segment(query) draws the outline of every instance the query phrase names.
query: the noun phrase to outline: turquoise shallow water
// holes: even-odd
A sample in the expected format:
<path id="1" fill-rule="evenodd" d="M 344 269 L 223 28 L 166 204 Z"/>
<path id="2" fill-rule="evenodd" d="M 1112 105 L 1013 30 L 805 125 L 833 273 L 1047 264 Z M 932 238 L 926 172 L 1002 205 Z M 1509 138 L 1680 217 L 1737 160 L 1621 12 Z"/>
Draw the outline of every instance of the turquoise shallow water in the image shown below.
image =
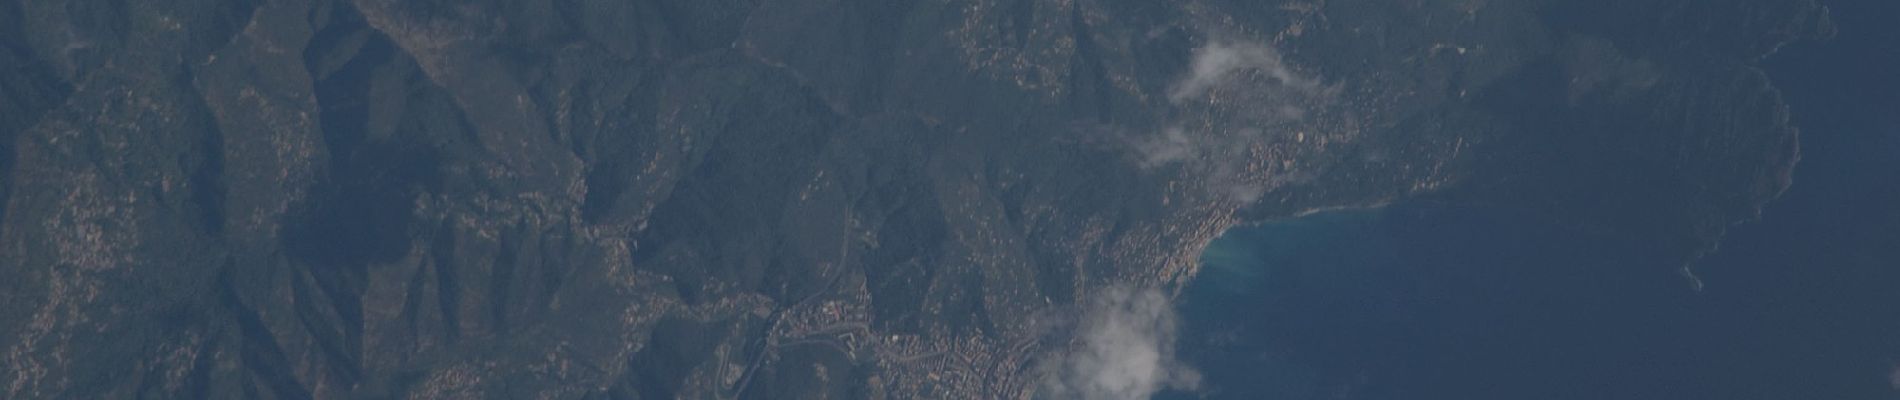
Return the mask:
<path id="1" fill-rule="evenodd" d="M 1353 243 L 1357 241 L 1378 239 L 1364 235 L 1383 214 L 1378 210 L 1357 210 L 1315 214 L 1300 218 L 1232 229 L 1208 245 L 1201 258 L 1203 268 L 1197 284 L 1207 286 L 1196 290 L 1216 290 L 1238 294 L 1261 288 L 1269 277 L 1273 265 L 1291 262 L 1308 257 L 1322 256 L 1326 250 L 1335 249 L 1347 250 L 1377 243 Z"/>
<path id="2" fill-rule="evenodd" d="M 1801 132 L 1803 158 L 1789 191 L 1765 210 L 1760 221 L 1733 227 L 1720 250 L 1695 262 L 1705 288 L 1693 292 L 1670 255 L 1677 251 L 1612 233 L 1568 228 L 1530 211 L 1404 203 L 1382 209 L 1326 213 L 1232 230 L 1205 249 L 1203 271 L 1180 297 L 1180 357 L 1203 373 L 1202 391 L 1161 395 L 1168 399 L 1844 399 L 1894 399 L 1900 383 L 1900 250 L 1900 125 L 1900 46 L 1900 31 L 1893 28 L 1900 1 L 1827 1 L 1843 33 L 1834 41 L 1791 46 L 1766 61 L 1766 69 L 1788 99 Z"/>
<path id="3" fill-rule="evenodd" d="M 1385 212 L 1381 210 L 1357 210 L 1316 214 L 1294 219 L 1232 229 L 1210 244 L 1203 254 L 1201 273 L 1188 289 L 1180 307 L 1186 327 L 1182 355 L 1200 368 L 1206 379 L 1207 389 L 1194 395 L 1179 393 L 1164 398 L 1317 398 L 1324 394 L 1321 371 L 1299 360 L 1284 347 L 1274 342 L 1273 316 L 1286 313 L 1284 293 L 1298 293 L 1290 287 L 1340 284 L 1353 285 L 1349 282 L 1317 283 L 1326 277 L 1307 273 L 1299 266 L 1330 265 L 1335 278 L 1352 279 L 1354 269 L 1375 265 L 1384 247 L 1383 238 L 1373 233 Z"/>
<path id="4" fill-rule="evenodd" d="M 1683 317 L 1678 308 L 1644 308 L 1680 302 L 1687 294 L 1683 281 L 1657 260 L 1655 249 L 1621 238 L 1580 233 L 1514 210 L 1400 204 L 1390 208 L 1326 213 L 1229 231 L 1207 248 L 1202 272 L 1182 296 L 1182 356 L 1205 376 L 1205 391 L 1176 398 L 1260 399 L 1361 398 L 1462 398 L 1471 389 L 1493 384 L 1500 393 L 1531 395 L 1563 392 L 1546 386 L 1570 376 L 1609 381 L 1633 378 L 1632 388 L 1662 383 L 1641 381 L 1650 370 L 1617 366 L 1638 361 L 1681 336 L 1657 335 L 1625 327 L 1665 327 Z"/>

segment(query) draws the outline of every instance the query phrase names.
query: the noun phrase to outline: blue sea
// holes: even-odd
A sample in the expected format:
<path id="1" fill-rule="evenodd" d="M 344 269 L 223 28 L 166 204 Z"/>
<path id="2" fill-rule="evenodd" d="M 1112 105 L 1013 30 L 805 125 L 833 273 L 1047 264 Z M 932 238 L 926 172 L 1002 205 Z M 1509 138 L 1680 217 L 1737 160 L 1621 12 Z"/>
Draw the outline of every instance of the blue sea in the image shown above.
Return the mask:
<path id="1" fill-rule="evenodd" d="M 1835 41 L 1792 45 L 1764 63 L 1802 126 L 1803 158 L 1790 191 L 1765 210 L 1762 220 L 1733 228 L 1719 250 L 1692 263 L 1704 286 L 1699 291 L 1680 273 L 1673 249 L 1598 232 L 1579 230 L 1526 210 L 1410 202 L 1379 209 L 1334 212 L 1233 229 L 1205 249 L 1202 273 L 1182 295 L 1181 357 L 1204 375 L 1203 388 L 1196 393 L 1169 393 L 1168 398 L 1284 399 L 1900 399 L 1900 210 L 1900 27 L 1900 1 L 1830 2 L 1842 34 Z"/>

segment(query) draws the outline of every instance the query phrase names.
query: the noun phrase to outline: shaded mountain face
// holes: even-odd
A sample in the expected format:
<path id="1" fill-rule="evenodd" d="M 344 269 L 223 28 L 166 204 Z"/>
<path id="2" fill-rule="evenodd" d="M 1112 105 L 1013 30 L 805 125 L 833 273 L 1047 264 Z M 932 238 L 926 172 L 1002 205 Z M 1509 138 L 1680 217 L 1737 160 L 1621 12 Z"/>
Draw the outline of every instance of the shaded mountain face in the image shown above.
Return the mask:
<path id="1" fill-rule="evenodd" d="M 0 2 L 0 277 L 1 397 L 498 398 L 1025 398 L 1039 389 L 1049 361 L 1074 348 L 1072 312 L 1095 293 L 1179 286 L 1207 242 L 1233 224 L 1418 197 L 1473 204 L 1513 203 L 1575 226 L 1647 239 L 1686 262 L 1783 190 L 1798 152 L 1780 96 L 1753 63 L 1785 43 L 1830 32 L 1825 10 L 1806 0 L 1275 2 L 728 0 L 413 2 L 359 0 L 295 2 L 181 1 L 161 5 L 42 1 Z"/>

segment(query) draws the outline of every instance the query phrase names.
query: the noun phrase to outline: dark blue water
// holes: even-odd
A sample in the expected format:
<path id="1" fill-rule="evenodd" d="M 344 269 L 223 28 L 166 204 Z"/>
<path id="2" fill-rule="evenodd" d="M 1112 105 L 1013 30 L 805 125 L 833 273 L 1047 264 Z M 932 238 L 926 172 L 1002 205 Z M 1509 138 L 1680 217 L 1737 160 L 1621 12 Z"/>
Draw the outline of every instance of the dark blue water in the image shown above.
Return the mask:
<path id="1" fill-rule="evenodd" d="M 1694 316 L 1683 305 L 1695 294 L 1664 260 L 1663 254 L 1638 242 L 1575 231 L 1514 211 L 1406 204 L 1380 210 L 1318 215 L 1293 221 L 1233 231 L 1211 246 L 1203 275 L 1190 288 L 1183 306 L 1190 334 L 1184 356 L 1202 369 L 1214 398 L 1462 398 L 1492 394 L 1506 398 L 1560 398 L 1568 393 L 1607 395 L 1668 392 L 1675 383 L 1666 374 L 1688 366 L 1654 362 L 1657 355 L 1688 352 L 1696 338 L 1674 335 Z M 1574 387 L 1592 382 L 1617 382 L 1621 389 Z"/>
<path id="2" fill-rule="evenodd" d="M 1231 231 L 1207 249 L 1203 274 L 1189 287 L 1182 306 L 1187 326 L 1181 355 L 1205 374 L 1205 397 L 1224 399 L 1898 399 L 1893 375 L 1900 362 L 1900 26 L 1900 1 L 1830 2 L 1842 34 L 1834 41 L 1789 47 L 1765 63 L 1803 130 L 1803 158 L 1790 191 L 1766 210 L 1762 221 L 1732 229 L 1721 250 L 1698 261 L 1695 268 L 1707 286 L 1699 293 L 1675 272 L 1673 250 L 1629 239 L 1576 230 L 1521 210 L 1405 203 L 1378 210 L 1332 213 Z"/>

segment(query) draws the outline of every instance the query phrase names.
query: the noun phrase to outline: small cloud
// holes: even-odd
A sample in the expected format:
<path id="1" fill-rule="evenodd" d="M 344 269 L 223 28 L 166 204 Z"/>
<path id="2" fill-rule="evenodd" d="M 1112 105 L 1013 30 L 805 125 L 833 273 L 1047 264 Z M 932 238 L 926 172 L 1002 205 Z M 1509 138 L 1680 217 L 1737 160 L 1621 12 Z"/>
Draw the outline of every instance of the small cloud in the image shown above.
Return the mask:
<path id="1" fill-rule="evenodd" d="M 1275 143 L 1304 142 L 1304 132 L 1313 122 L 1315 111 L 1327 105 L 1337 93 L 1337 89 L 1286 64 L 1275 50 L 1257 43 L 1215 39 L 1194 51 L 1186 73 L 1169 86 L 1168 101 L 1181 110 L 1158 134 L 1130 136 L 1128 143 L 1143 168 L 1151 169 L 1179 165 L 1189 168 L 1190 174 L 1201 176 L 1210 194 L 1244 204 L 1251 204 L 1276 187 L 1304 175 L 1284 169 L 1290 165 L 1270 166 L 1262 158 Z"/>
<path id="2" fill-rule="evenodd" d="M 1142 165 L 1146 167 L 1153 167 L 1185 161 L 1195 158 L 1203 152 L 1204 142 L 1197 142 L 1187 136 L 1183 129 L 1176 127 L 1172 127 L 1165 130 L 1160 137 L 1135 143 L 1137 150 L 1144 157 Z"/>
<path id="3" fill-rule="evenodd" d="M 1222 41 L 1215 41 L 1195 50 L 1189 73 L 1174 85 L 1169 94 L 1169 100 L 1178 103 L 1203 96 L 1243 73 L 1256 73 L 1277 85 L 1300 91 L 1316 91 L 1324 89 L 1318 81 L 1303 76 L 1286 65 L 1275 51 L 1268 47 L 1259 44 Z"/>
<path id="4" fill-rule="evenodd" d="M 1226 187 L 1227 194 L 1230 198 L 1242 204 L 1249 204 L 1258 201 L 1260 197 L 1264 195 L 1267 190 L 1264 184 L 1254 183 L 1237 183 Z"/>
<path id="5" fill-rule="evenodd" d="M 1111 288 L 1097 294 L 1084 315 L 1076 335 L 1078 347 L 1066 355 L 1047 364 L 1041 393 L 1052 399 L 1131 400 L 1147 399 L 1164 389 L 1195 390 L 1202 379 L 1197 371 L 1175 359 L 1177 319 L 1172 302 L 1160 292 L 1152 289 Z"/>
<path id="6" fill-rule="evenodd" d="M 1648 60 L 1629 58 L 1607 40 L 1585 37 L 1576 38 L 1577 44 L 1565 55 L 1564 68 L 1570 76 L 1568 87 L 1568 100 L 1571 105 L 1576 105 L 1585 97 L 1601 94 L 1620 95 L 1646 90 L 1657 84 L 1662 78 L 1661 72 Z"/>
<path id="7" fill-rule="evenodd" d="M 1900 391 L 1900 364 L 1897 364 L 1891 367 L 1888 375 L 1888 379 L 1891 387 L 1896 391 Z"/>

